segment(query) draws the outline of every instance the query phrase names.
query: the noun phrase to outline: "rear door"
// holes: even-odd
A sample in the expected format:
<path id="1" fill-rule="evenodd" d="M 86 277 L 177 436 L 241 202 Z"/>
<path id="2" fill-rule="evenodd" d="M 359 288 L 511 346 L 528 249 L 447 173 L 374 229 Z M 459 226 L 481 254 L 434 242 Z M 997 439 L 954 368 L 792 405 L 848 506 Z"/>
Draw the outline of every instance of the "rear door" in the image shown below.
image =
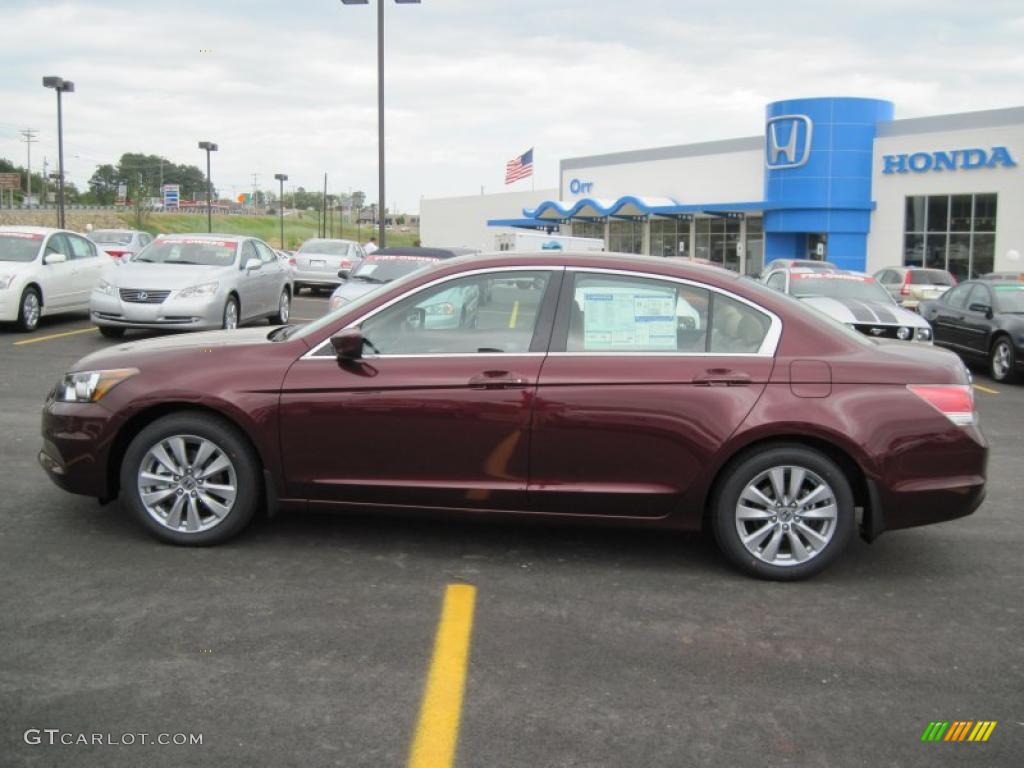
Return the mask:
<path id="1" fill-rule="evenodd" d="M 774 315 L 745 301 L 695 282 L 604 270 L 566 271 L 550 353 L 544 364 L 538 384 L 531 442 L 529 491 L 531 507 L 536 512 L 652 518 L 668 515 L 703 471 L 709 459 L 749 413 L 769 381 L 782 322 Z"/>
<path id="2" fill-rule="evenodd" d="M 50 235 L 45 247 L 43 261 L 40 271 L 40 280 L 42 284 L 44 312 L 63 311 L 74 305 L 76 292 L 75 271 L 72 248 L 65 233 L 55 233 Z M 66 260 L 61 263 L 46 263 L 46 257 L 51 254 L 63 254 Z"/>
<path id="3" fill-rule="evenodd" d="M 69 243 L 72 254 L 72 274 L 73 288 L 69 303 L 84 307 L 88 306 L 90 293 L 100 278 L 103 269 L 109 266 L 110 260 L 105 254 L 100 255 L 94 243 L 78 235 L 69 233 L 65 235 Z"/>

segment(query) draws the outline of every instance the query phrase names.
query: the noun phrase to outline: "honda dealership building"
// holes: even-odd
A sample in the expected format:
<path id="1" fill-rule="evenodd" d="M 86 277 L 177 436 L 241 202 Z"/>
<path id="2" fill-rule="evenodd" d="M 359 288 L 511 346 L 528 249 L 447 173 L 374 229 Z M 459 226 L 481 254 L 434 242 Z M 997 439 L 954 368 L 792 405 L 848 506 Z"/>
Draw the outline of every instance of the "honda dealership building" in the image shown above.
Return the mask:
<path id="1" fill-rule="evenodd" d="M 892 102 L 857 98 L 815 98 L 774 102 L 766 107 L 763 135 L 709 142 L 564 159 L 560 164 L 560 189 L 542 192 L 422 201 L 421 233 L 425 244 L 494 248 L 494 233 L 526 228 L 605 239 L 607 250 L 658 255 L 687 255 L 707 259 L 747 274 L 758 274 L 766 261 L 777 258 L 825 258 L 845 268 L 870 271 L 899 264 L 947 268 L 960 279 L 996 270 L 1024 271 L 1024 107 L 897 120 Z"/>

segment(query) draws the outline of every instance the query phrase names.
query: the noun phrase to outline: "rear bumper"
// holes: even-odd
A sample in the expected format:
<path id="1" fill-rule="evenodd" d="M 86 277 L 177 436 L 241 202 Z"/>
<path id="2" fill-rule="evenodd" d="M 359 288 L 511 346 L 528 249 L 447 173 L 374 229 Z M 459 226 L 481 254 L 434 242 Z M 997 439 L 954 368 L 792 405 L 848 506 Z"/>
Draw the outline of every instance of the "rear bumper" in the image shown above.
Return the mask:
<path id="1" fill-rule="evenodd" d="M 340 285 L 344 282 L 337 274 L 338 270 L 328 271 L 294 268 L 292 279 L 295 285 L 310 286 L 336 287 Z"/>

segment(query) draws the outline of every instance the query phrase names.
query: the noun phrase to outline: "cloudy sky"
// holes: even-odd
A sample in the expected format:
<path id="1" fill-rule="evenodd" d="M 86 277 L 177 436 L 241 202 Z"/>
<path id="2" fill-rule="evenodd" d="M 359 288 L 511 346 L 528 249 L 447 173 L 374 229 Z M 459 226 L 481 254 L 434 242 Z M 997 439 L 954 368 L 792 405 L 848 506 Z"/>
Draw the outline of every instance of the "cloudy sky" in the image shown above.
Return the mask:
<path id="1" fill-rule="evenodd" d="M 694 2 L 683 0 L 424 0 L 420 6 L 386 1 L 388 204 L 417 211 L 420 198 L 502 191 L 505 161 L 534 145 L 537 188 L 556 186 L 559 157 L 760 134 L 764 104 L 774 99 L 826 95 L 872 96 L 894 100 L 898 118 L 1024 105 L 1024 4 L 1016 0 L 832 0 Z M 274 172 L 287 172 L 293 184 L 316 188 L 328 171 L 333 192 L 360 188 L 376 199 L 376 12 L 371 6 L 343 6 L 339 0 L 176 0 L 172 4 L 129 0 L 3 0 L 0 42 L 0 156 L 24 163 L 26 151 L 17 131 L 28 126 L 40 130 L 32 162 L 56 158 L 55 96 L 40 86 L 43 74 L 74 80 L 77 91 L 65 99 L 65 153 L 69 177 L 82 187 L 96 165 L 132 151 L 162 154 L 176 162 L 203 163 L 197 140 L 217 141 L 213 178 L 223 193 L 248 191 L 257 173 L 261 189 L 271 187 Z M 529 189 L 529 180 L 508 189 Z"/>

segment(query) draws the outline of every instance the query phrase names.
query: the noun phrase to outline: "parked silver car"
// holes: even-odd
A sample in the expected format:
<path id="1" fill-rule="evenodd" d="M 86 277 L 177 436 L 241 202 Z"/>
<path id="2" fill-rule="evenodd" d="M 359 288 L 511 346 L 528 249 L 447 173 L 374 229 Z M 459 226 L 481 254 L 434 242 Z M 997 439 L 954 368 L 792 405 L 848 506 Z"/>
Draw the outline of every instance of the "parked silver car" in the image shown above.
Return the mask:
<path id="1" fill-rule="evenodd" d="M 267 317 L 274 324 L 285 324 L 289 319 L 293 284 L 287 264 L 263 241 L 245 236 L 212 234 L 162 235 L 120 268 L 108 271 L 95 287 L 90 298 L 90 316 L 104 336 L 117 338 L 130 328 L 194 330 L 219 328 L 234 329 L 244 322 Z"/>
<path id="2" fill-rule="evenodd" d="M 126 261 L 139 252 L 154 239 L 148 232 L 126 229 L 99 229 L 87 234 L 88 238 L 97 244 L 98 249 L 118 261 Z"/>
<path id="3" fill-rule="evenodd" d="M 935 299 L 958 283 L 952 274 L 944 269 L 913 267 L 888 267 L 875 273 L 874 278 L 901 306 L 916 311 L 921 301 Z"/>
<path id="4" fill-rule="evenodd" d="M 296 292 L 304 287 L 315 288 L 333 288 L 343 283 L 345 278 L 338 276 L 338 271 L 352 271 L 366 255 L 362 245 L 351 240 L 314 238 L 306 241 L 294 255 L 295 261 L 294 276 Z"/>
<path id="5" fill-rule="evenodd" d="M 872 338 L 924 343 L 931 344 L 933 340 L 932 326 L 919 314 L 903 308 L 870 276 L 863 273 L 848 271 L 820 271 L 799 267 L 795 268 L 774 270 L 765 277 L 766 285 L 801 300 L 828 316 Z"/>

